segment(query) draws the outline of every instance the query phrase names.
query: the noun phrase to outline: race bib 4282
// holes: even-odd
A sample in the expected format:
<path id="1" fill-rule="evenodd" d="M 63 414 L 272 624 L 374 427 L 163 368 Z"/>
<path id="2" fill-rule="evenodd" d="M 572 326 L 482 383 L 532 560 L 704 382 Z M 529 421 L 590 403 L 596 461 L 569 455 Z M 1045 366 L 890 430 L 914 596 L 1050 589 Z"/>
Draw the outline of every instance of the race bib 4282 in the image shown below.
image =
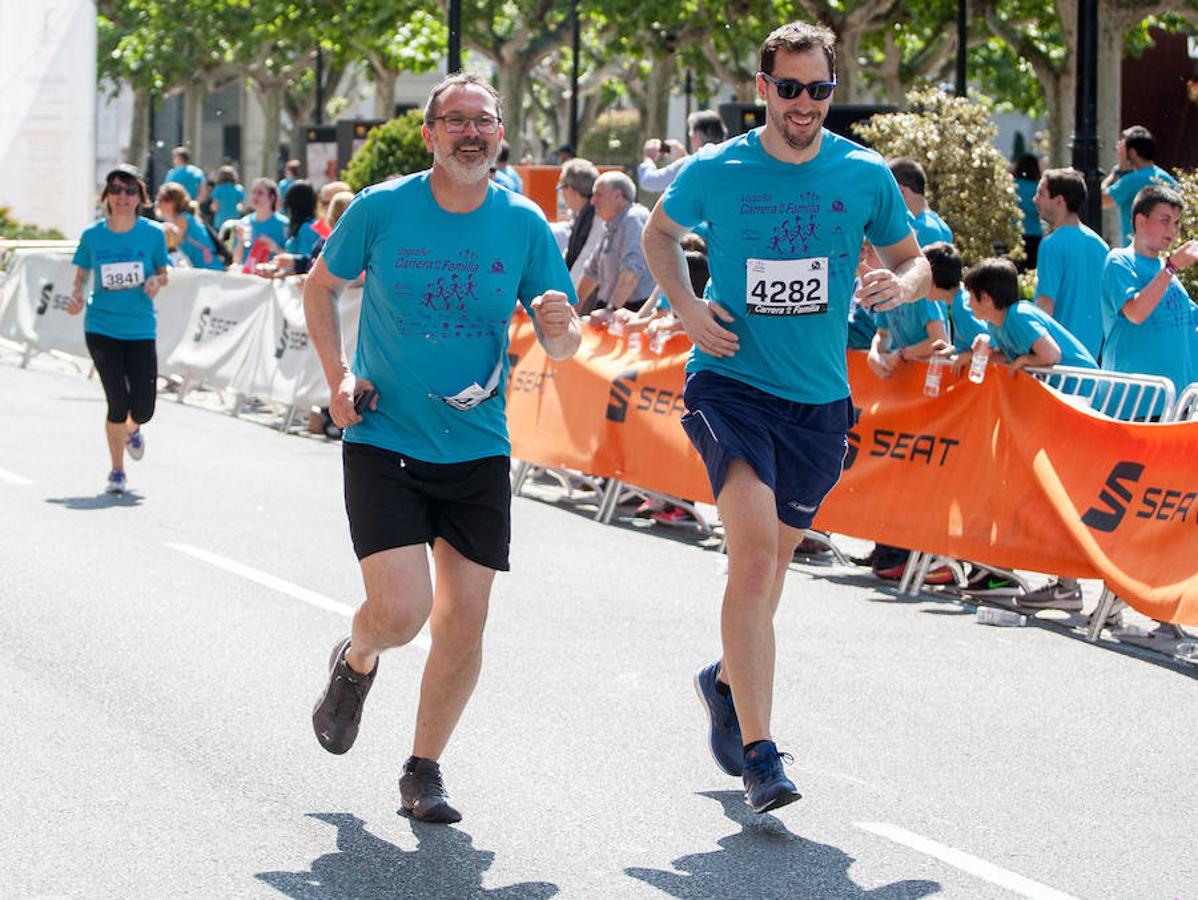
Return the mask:
<path id="1" fill-rule="evenodd" d="M 828 310 L 828 258 L 820 257 L 791 260 L 748 259 L 747 264 L 746 302 L 748 315 L 785 316 L 822 314 Z"/>

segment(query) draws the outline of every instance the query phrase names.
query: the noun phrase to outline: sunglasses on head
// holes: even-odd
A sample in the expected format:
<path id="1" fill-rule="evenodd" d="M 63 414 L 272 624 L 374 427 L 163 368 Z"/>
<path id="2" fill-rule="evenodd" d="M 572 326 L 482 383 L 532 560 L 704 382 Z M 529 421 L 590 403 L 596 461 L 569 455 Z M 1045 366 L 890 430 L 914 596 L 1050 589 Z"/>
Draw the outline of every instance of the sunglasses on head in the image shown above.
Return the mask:
<path id="1" fill-rule="evenodd" d="M 115 183 L 108 186 L 108 194 L 113 195 L 140 196 L 140 187 L 136 185 L 131 185 Z"/>
<path id="2" fill-rule="evenodd" d="M 774 85 L 780 98 L 787 100 L 796 99 L 805 89 L 813 101 L 822 101 L 828 99 L 836 86 L 836 81 L 821 81 L 806 83 L 791 79 L 778 79 L 767 73 L 761 72 L 763 79 Z"/>

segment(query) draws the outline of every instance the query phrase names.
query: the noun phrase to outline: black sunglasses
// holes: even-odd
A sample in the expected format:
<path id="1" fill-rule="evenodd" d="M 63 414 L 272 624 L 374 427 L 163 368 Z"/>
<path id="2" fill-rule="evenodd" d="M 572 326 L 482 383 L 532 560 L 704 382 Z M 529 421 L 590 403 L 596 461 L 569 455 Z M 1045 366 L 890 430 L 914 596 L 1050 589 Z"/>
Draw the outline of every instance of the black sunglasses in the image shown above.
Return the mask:
<path id="1" fill-rule="evenodd" d="M 836 86 L 836 81 L 821 81 L 806 83 L 791 79 L 777 79 L 767 73 L 761 72 L 762 77 L 768 82 L 774 85 L 780 98 L 787 100 L 796 99 L 805 89 L 813 101 L 822 101 L 828 99 Z"/>
<path id="2" fill-rule="evenodd" d="M 115 183 L 108 186 L 108 194 L 113 195 L 139 196 L 141 191 L 139 186 L 135 185 L 124 185 Z"/>

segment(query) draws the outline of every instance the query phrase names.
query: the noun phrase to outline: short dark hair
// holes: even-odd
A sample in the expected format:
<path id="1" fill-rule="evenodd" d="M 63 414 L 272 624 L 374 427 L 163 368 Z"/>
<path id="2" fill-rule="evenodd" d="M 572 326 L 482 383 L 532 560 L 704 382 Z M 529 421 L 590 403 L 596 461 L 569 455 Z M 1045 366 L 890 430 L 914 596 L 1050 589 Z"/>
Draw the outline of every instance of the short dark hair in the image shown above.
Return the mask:
<path id="1" fill-rule="evenodd" d="M 112 184 L 117 181 L 136 186 L 139 190 L 139 206 L 147 206 L 150 202 L 147 186 L 137 169 L 131 166 L 123 165 L 115 168 L 107 174 L 100 196 L 100 202 L 107 212 L 111 212 L 107 204 L 107 200 Z"/>
<path id="2" fill-rule="evenodd" d="M 1155 157 L 1155 141 L 1150 131 L 1145 126 L 1135 125 L 1124 130 L 1121 134 L 1126 150 L 1133 150 L 1143 159 L 1152 161 Z"/>
<path id="3" fill-rule="evenodd" d="M 965 285 L 970 294 L 978 298 L 983 292 L 990 296 L 996 309 L 1006 309 L 1019 301 L 1018 276 L 1016 267 L 1009 259 L 996 257 L 982 260 L 968 271 L 964 278 Z"/>
<path id="4" fill-rule="evenodd" d="M 437 113 L 440 96 L 452 88 L 462 86 L 473 86 L 481 88 L 490 95 L 495 105 L 496 116 L 502 120 L 502 99 L 489 80 L 474 72 L 457 72 L 448 76 L 435 86 L 430 93 L 424 112 L 424 122 L 431 125 L 433 118 Z"/>
<path id="5" fill-rule="evenodd" d="M 1013 177 L 1034 181 L 1038 181 L 1041 176 L 1041 171 L 1038 158 L 1033 153 L 1023 153 L 1014 162 L 1012 166 L 1012 173 Z"/>
<path id="6" fill-rule="evenodd" d="M 725 140 L 727 136 L 726 128 L 718 113 L 712 110 L 700 110 L 688 115 L 688 130 L 697 133 L 703 139 L 704 143 L 719 143 Z"/>
<path id="7" fill-rule="evenodd" d="M 909 189 L 922 197 L 926 192 L 926 174 L 921 164 L 912 158 L 901 157 L 889 161 L 889 167 L 891 172 L 898 184 Z"/>
<path id="8" fill-rule="evenodd" d="M 1065 201 L 1067 210 L 1071 213 L 1078 213 L 1085 202 L 1087 195 L 1087 190 L 1083 174 L 1077 170 L 1072 168 L 1047 169 L 1043 175 L 1049 197 L 1062 197 Z"/>
<path id="9" fill-rule="evenodd" d="M 797 54 L 815 49 L 822 50 L 828 63 L 830 79 L 835 81 L 836 73 L 835 58 L 836 36 L 831 30 L 823 26 L 804 22 L 792 22 L 775 29 L 763 42 L 759 51 L 759 71 L 772 75 L 775 56 L 779 50 Z"/>
<path id="10" fill-rule="evenodd" d="M 951 290 L 959 287 L 961 282 L 963 267 L 962 258 L 958 250 L 951 243 L 940 241 L 928 245 L 923 248 L 923 253 L 929 262 L 934 286 L 943 290 Z"/>
<path id="11" fill-rule="evenodd" d="M 497 158 L 497 163 L 507 163 L 510 156 L 510 145 L 506 139 L 501 141 Z"/>
<path id="12" fill-rule="evenodd" d="M 1184 208 L 1184 201 L 1182 195 L 1173 188 L 1158 184 L 1150 184 L 1145 187 L 1135 196 L 1132 207 L 1132 213 L 1133 231 L 1136 217 L 1140 215 L 1147 216 L 1151 215 L 1157 205 L 1166 204 L 1180 211 Z"/>

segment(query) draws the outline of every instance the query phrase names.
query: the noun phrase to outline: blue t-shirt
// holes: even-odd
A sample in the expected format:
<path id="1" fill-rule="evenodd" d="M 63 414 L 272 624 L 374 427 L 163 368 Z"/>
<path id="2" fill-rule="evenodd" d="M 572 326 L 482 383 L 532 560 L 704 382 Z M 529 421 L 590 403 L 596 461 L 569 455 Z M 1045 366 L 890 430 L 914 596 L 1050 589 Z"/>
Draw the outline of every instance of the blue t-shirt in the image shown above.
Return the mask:
<path id="1" fill-rule="evenodd" d="M 954 296 L 948 311 L 952 342 L 955 350 L 962 352 L 971 350 L 975 338 L 979 335 L 989 333 L 986 323 L 976 317 L 972 310 L 971 299 L 967 291 L 961 286 Z"/>
<path id="2" fill-rule="evenodd" d="M 184 166 L 174 167 L 167 172 L 164 182 L 174 182 L 182 186 L 193 200 L 197 197 L 199 188 L 204 180 L 204 173 L 200 168 L 192 164 L 188 164 Z"/>
<path id="3" fill-rule="evenodd" d="M 270 237 L 280 249 L 286 244 L 286 231 L 288 220 L 282 215 L 276 212 L 271 214 L 266 220 L 259 220 L 255 213 L 248 214 L 240 219 L 241 225 L 250 227 L 251 235 L 251 244 L 260 236 Z"/>
<path id="4" fill-rule="evenodd" d="M 287 253 L 297 255 L 310 255 L 315 244 L 320 238 L 320 234 L 312 227 L 317 220 L 313 217 L 301 225 L 296 233 L 286 238 L 284 248 Z"/>
<path id="5" fill-rule="evenodd" d="M 156 315 L 152 300 L 144 289 L 144 281 L 169 264 L 165 231 L 159 225 L 139 216 L 128 232 L 113 232 L 105 219 L 97 222 L 82 233 L 72 261 L 75 266 L 91 271 L 93 275 L 92 289 L 87 301 L 84 328 L 88 332 L 124 340 L 153 340 L 156 336 Z"/>
<path id="6" fill-rule="evenodd" d="M 1163 267 L 1163 259 L 1139 255 L 1131 246 L 1110 251 L 1103 272 L 1103 306 L 1113 323 L 1103 348 L 1103 368 L 1126 373 L 1161 375 L 1172 380 L 1178 392 L 1198 377 L 1194 349 L 1195 306 L 1178 279 L 1174 276 L 1156 307 L 1146 320 L 1139 324 L 1132 323 L 1122 312 L 1124 304 L 1142 290 Z"/>
<path id="7" fill-rule="evenodd" d="M 1091 355 L 1097 359 L 1105 332 L 1102 309 L 1102 274 L 1109 248 L 1105 241 L 1087 226 L 1083 224 L 1077 226 L 1067 225 L 1058 227 L 1041 242 L 1037 261 L 1035 297 L 1045 296 L 1053 301 L 1053 317 L 1082 342 Z"/>
<path id="8" fill-rule="evenodd" d="M 1141 169 L 1132 171 L 1122 176 L 1107 188 L 1106 192 L 1115 202 L 1119 209 L 1122 241 L 1123 246 L 1129 244 L 1133 236 L 1132 209 L 1136 195 L 1145 187 L 1151 183 L 1175 188 L 1177 182 L 1168 172 L 1152 163 Z"/>
<path id="9" fill-rule="evenodd" d="M 1061 350 L 1061 357 L 1057 365 L 1084 368 L 1098 368 L 1095 359 L 1080 342 L 1057 321 L 1030 301 L 1019 301 L 1007 308 L 1003 323 L 999 326 L 987 323 L 993 346 L 1000 351 L 1010 360 L 1030 352 L 1034 343 L 1043 336 L 1051 337 Z"/>
<path id="10" fill-rule="evenodd" d="M 1038 181 L 1024 178 L 1014 178 L 1019 207 L 1023 214 L 1022 227 L 1022 234 L 1033 236 L 1039 236 L 1043 234 L 1043 225 L 1033 199 L 1038 188 Z"/>
<path id="11" fill-rule="evenodd" d="M 950 228 L 938 214 L 930 209 L 926 209 L 918 215 L 909 215 L 912 229 L 920 246 L 924 247 L 932 243 L 941 241 L 951 243 L 953 239 L 953 234 Z"/>
<path id="12" fill-rule="evenodd" d="M 481 207 L 465 215 L 446 212 L 433 198 L 427 171 L 369 187 L 355 198 L 324 245 L 322 255 L 331 274 L 341 279 L 354 279 L 365 269 L 365 284 L 353 372 L 372 381 L 379 390 L 378 408 L 345 432 L 347 441 L 369 444 L 429 462 L 451 463 L 511 453 L 505 414 L 509 326 L 517 299 L 526 306 L 546 290 L 558 290 L 577 303 L 571 278 L 544 215 L 532 201 L 492 184 Z M 497 395 L 470 410 L 457 410 L 441 400 L 475 384 L 484 388 L 497 365 L 501 367 Z"/>
<path id="13" fill-rule="evenodd" d="M 209 269 L 224 269 L 225 265 L 217 253 L 215 244 L 200 218 L 195 213 L 184 213 L 187 223 L 187 229 L 179 244 L 179 248 L 189 260 L 194 268 Z"/>
<path id="14" fill-rule="evenodd" d="M 515 169 L 509 165 L 502 168 L 497 168 L 495 172 L 495 181 L 502 186 L 514 192 L 519 193 L 523 193 L 523 186 L 521 177 Z"/>
<path id="15" fill-rule="evenodd" d="M 891 336 L 891 349 L 896 350 L 911 346 L 925 340 L 929 337 L 927 326 L 929 322 L 936 321 L 945 322 L 945 314 L 941 304 L 924 298 L 914 302 L 903 304 L 893 309 L 874 313 L 874 319 L 878 329 L 889 329 Z"/>
<path id="16" fill-rule="evenodd" d="M 288 189 L 298 179 L 290 178 L 283 178 L 278 183 L 278 195 L 280 202 L 285 198 Z"/>
<path id="17" fill-rule="evenodd" d="M 218 183 L 212 189 L 212 200 L 218 205 L 213 217 L 213 226 L 219 231 L 221 227 L 226 221 L 238 218 L 240 214 L 239 205 L 245 201 L 246 197 L 244 189 L 240 184 L 226 183 Z"/>
<path id="18" fill-rule="evenodd" d="M 712 357 L 694 347 L 686 371 L 711 370 L 797 403 L 829 403 L 849 396 L 845 350 L 851 296 L 863 237 L 880 248 L 899 243 L 911 234 L 906 206 L 882 156 L 824 129 L 818 156 L 799 165 L 772 158 L 761 146 L 760 128 L 724 142 L 705 146 L 685 165 L 663 195 L 664 210 L 673 221 L 690 228 L 704 224 L 715 300 L 733 316 L 733 322 L 719 324 L 739 336 L 739 350 L 731 357 Z M 780 268 L 774 261 L 800 261 Z"/>

